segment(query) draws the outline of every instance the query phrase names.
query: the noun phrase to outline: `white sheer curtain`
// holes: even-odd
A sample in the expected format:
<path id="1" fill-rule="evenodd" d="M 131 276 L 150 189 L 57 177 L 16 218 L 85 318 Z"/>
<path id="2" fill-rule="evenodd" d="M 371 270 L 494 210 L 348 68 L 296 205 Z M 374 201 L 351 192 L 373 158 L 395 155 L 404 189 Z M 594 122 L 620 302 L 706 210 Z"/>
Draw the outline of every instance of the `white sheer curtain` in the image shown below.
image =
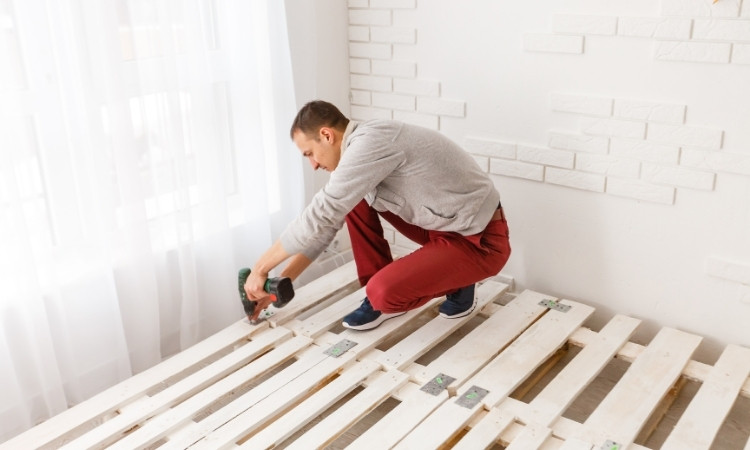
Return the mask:
<path id="1" fill-rule="evenodd" d="M 243 317 L 237 293 L 237 268 L 251 264 L 279 232 L 273 224 L 285 224 L 303 204 L 301 159 L 287 136 L 295 111 L 283 3 L 276 0 L 0 0 L 0 387 L 0 442 L 151 365 Z"/>

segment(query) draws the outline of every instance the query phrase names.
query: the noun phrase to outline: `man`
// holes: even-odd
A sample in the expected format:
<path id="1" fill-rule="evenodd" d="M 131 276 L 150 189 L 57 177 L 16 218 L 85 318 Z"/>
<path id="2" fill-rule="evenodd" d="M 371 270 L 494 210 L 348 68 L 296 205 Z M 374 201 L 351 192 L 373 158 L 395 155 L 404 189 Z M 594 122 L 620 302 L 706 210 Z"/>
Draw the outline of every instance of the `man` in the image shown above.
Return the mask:
<path id="1" fill-rule="evenodd" d="M 493 183 L 469 154 L 439 132 L 390 120 L 374 120 L 360 123 L 348 120 L 334 105 L 323 101 L 314 101 L 305 105 L 294 120 L 290 134 L 295 144 L 314 169 L 323 169 L 332 173 L 327 185 L 315 195 L 311 203 L 257 262 L 244 287 L 249 298 L 258 301 L 255 318 L 271 301 L 262 288 L 270 270 L 291 256 L 290 262 L 280 275 L 294 279 L 327 247 L 343 224 L 347 223 L 360 284 L 366 287 L 366 296 L 361 306 L 343 319 L 344 327 L 360 330 L 374 329 L 384 321 L 418 307 L 436 297 L 447 295 L 439 310 L 443 317 L 456 318 L 468 315 L 476 306 L 474 283 L 499 272 L 507 261 L 510 254 L 507 223 L 500 205 L 500 196 Z M 393 262 L 388 243 L 384 238 L 379 216 L 388 221 L 401 233 L 423 247 Z"/>

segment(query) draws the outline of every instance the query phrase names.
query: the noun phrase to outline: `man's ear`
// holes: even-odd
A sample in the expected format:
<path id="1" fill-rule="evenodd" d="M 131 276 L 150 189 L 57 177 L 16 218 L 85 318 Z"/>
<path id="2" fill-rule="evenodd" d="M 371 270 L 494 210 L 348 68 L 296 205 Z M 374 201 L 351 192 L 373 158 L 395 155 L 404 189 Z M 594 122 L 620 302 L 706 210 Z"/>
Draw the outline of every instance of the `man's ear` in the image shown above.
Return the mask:
<path id="1" fill-rule="evenodd" d="M 335 138 L 335 134 L 334 134 L 332 129 L 328 127 L 321 127 L 319 131 L 319 138 L 326 142 L 332 145 Z"/>

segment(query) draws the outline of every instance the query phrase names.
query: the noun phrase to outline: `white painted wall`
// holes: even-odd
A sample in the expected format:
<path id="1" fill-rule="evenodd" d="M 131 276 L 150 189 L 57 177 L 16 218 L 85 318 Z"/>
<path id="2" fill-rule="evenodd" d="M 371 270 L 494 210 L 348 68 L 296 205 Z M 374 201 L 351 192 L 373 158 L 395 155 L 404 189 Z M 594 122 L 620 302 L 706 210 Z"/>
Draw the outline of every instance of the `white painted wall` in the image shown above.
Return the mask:
<path id="1" fill-rule="evenodd" d="M 708 357 L 723 343 L 750 344 L 750 145 L 750 0 L 676 0 L 646 1 L 580 0 L 523 2 L 426 0 L 349 0 L 349 64 L 353 118 L 396 118 L 436 128 L 464 145 L 491 174 L 501 193 L 510 224 L 513 254 L 504 272 L 514 277 L 518 286 L 587 303 L 598 307 L 594 328 L 617 312 L 645 319 L 646 325 L 637 339 L 645 341 L 661 326 L 670 326 L 707 336 L 700 353 Z M 336 99 L 342 94 L 332 86 Z"/>

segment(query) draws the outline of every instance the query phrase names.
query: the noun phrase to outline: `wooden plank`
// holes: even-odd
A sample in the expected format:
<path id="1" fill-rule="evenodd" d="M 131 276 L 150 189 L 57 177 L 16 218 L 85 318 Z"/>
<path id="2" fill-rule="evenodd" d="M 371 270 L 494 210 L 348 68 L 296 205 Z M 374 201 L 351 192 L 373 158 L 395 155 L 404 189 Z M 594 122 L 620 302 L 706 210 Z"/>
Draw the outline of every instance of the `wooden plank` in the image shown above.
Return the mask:
<path id="1" fill-rule="evenodd" d="M 357 308 L 358 308 L 366 294 L 364 287 L 337 301 L 331 305 L 291 327 L 295 333 L 314 338 L 320 335 L 342 321 L 343 317 Z"/>
<path id="2" fill-rule="evenodd" d="M 268 328 L 267 323 L 254 327 L 249 325 L 246 321 L 240 320 L 235 323 L 163 362 L 129 378 L 114 386 L 28 430 L 3 444 L 9 448 L 39 448 L 57 440 L 74 430 L 91 422 L 113 414 L 117 409 L 142 396 L 165 380 L 177 376 L 194 367 L 242 339 L 247 338 Z"/>
<path id="3" fill-rule="evenodd" d="M 112 443 L 120 437 L 123 432 L 164 410 L 179 403 L 246 364 L 292 335 L 291 331 L 280 329 L 268 329 L 256 336 L 253 340 L 220 359 L 174 384 L 144 401 L 139 402 L 137 406 L 124 410 L 117 416 L 71 442 L 62 448 L 92 448 Z"/>
<path id="4" fill-rule="evenodd" d="M 457 343 L 415 375 L 416 380 L 421 384 L 427 382 L 440 372 L 452 376 L 461 382 L 475 373 L 543 314 L 548 310 L 544 307 L 538 306 L 539 301 L 550 297 L 527 289 L 506 306 L 499 310 L 469 333 Z"/>
<path id="5" fill-rule="evenodd" d="M 514 419 L 512 415 L 504 414 L 499 408 L 493 408 L 465 435 L 459 441 L 453 448 L 455 450 L 464 450 L 487 449 L 492 447 L 499 438 L 501 433 L 511 425 Z"/>
<path id="6" fill-rule="evenodd" d="M 286 413 L 278 417 L 241 446 L 241 448 L 270 448 L 282 442 L 362 383 L 366 378 L 381 368 L 376 362 L 364 361 L 355 364 L 343 371 L 341 375 L 312 394 Z M 299 390 L 305 391 L 316 386 L 330 374 L 330 370 L 318 370 L 318 374 L 313 374 L 311 370 L 302 377 L 295 379 L 285 390 L 289 392 L 286 396 L 279 390 L 266 399 L 265 405 L 261 402 L 236 417 L 195 445 L 192 449 L 210 449 L 221 448 L 234 443 L 239 438 L 260 427 L 266 419 L 274 417 L 276 411 L 282 410 L 301 394 Z M 341 364 L 334 357 L 324 362 L 331 367 Z M 323 363 L 315 368 L 322 369 Z M 269 403 L 273 404 L 270 408 L 266 407 Z"/>
<path id="7" fill-rule="evenodd" d="M 110 449 L 121 449 L 126 450 L 145 447 L 157 441 L 185 424 L 190 422 L 197 412 L 256 377 L 260 376 L 293 357 L 296 353 L 310 345 L 311 340 L 305 337 L 297 336 L 283 343 L 273 350 L 239 370 L 224 378 L 173 408 L 153 418 L 117 442 L 111 445 Z M 282 384 L 286 380 L 281 379 Z"/>
<path id="8" fill-rule="evenodd" d="M 702 449 L 710 447 L 723 423 L 734 404 L 744 382 L 750 373 L 750 349 L 730 344 L 725 350 L 715 365 L 711 373 L 696 394 L 661 448 L 666 450 L 673 449 Z"/>
<path id="9" fill-rule="evenodd" d="M 523 430 L 506 448 L 506 450 L 532 450 L 541 448 L 547 439 L 551 436 L 552 430 L 540 424 L 530 423 L 525 426 Z"/>
<path id="10" fill-rule="evenodd" d="M 627 341 L 640 323 L 640 320 L 624 316 L 617 315 L 580 351 L 530 403 L 529 414 L 521 418 L 525 423 L 540 423 L 548 426 L 563 413 L 575 399 L 596 377 L 601 371 L 612 359 L 617 352 Z"/>
<path id="11" fill-rule="evenodd" d="M 410 431 L 419 424 L 422 419 L 427 416 L 441 404 L 449 398 L 447 390 L 435 396 L 419 390 L 420 386 L 409 382 L 402 391 L 402 402 L 356 439 L 346 448 L 350 450 L 364 449 L 377 450 L 393 447 Z"/>
<path id="12" fill-rule="evenodd" d="M 667 392 L 674 384 L 700 342 L 700 337 L 669 328 L 663 328 L 590 416 L 584 424 L 581 436 L 584 440 L 591 442 L 603 442 L 608 439 L 624 444 L 629 444 L 634 440 L 654 409 Z"/>
<path id="13" fill-rule="evenodd" d="M 478 313 L 482 307 L 500 297 L 507 288 L 507 285 L 490 281 L 481 285 L 477 291 L 478 304 L 472 313 L 464 317 L 456 319 L 448 319 L 438 315 L 428 323 L 406 336 L 399 342 L 376 358 L 386 369 L 400 370 L 407 364 L 412 362 L 428 351 L 471 319 Z"/>
<path id="14" fill-rule="evenodd" d="M 592 450 L 593 444 L 576 438 L 572 438 L 564 441 L 563 445 L 560 448 L 560 450 Z"/>
<path id="15" fill-rule="evenodd" d="M 553 353 L 566 342 L 568 338 L 593 312 L 593 307 L 566 300 L 561 303 L 573 306 L 566 313 L 550 310 L 484 368 L 462 385 L 462 392 L 459 397 L 466 395 L 471 386 L 476 386 L 490 391 L 475 407 L 469 408 L 458 405 L 453 401 L 446 402 L 423 421 L 398 444 L 404 448 L 411 448 L 419 446 L 436 448 L 459 433 L 483 406 L 491 408 L 508 396 L 513 390 Z"/>
<path id="16" fill-rule="evenodd" d="M 304 450 L 311 448 L 324 448 L 350 427 L 388 398 L 394 390 L 408 382 L 408 376 L 402 372 L 394 371 L 387 372 L 378 374 L 376 379 L 369 384 L 365 390 L 360 393 L 353 399 L 332 413 L 311 429 L 302 437 L 289 446 L 289 450 L 298 448 Z M 251 446 L 242 446 L 249 449 L 258 448 Z"/>

